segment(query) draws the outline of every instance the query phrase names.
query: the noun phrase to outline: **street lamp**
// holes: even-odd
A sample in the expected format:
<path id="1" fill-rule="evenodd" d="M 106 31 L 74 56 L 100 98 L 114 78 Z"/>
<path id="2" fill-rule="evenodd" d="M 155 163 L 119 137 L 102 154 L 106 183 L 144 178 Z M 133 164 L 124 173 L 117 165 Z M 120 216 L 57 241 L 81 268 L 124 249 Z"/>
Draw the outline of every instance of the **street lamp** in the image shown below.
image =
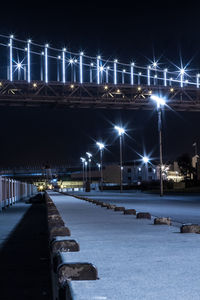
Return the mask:
<path id="1" fill-rule="evenodd" d="M 88 152 L 86 152 L 87 157 L 88 155 L 88 160 L 89 174 L 89 181 L 91 184 L 91 160 L 92 154 Z"/>
<path id="2" fill-rule="evenodd" d="M 122 137 L 125 132 L 126 131 L 122 128 L 118 126 L 115 126 L 114 129 L 118 132 L 120 140 L 120 192 L 122 192 L 123 188 L 123 183 L 122 185 L 123 177 L 123 173 L 122 158 Z"/>
<path id="3" fill-rule="evenodd" d="M 158 125 L 159 139 L 159 143 L 160 161 L 160 196 L 163 196 L 163 183 L 162 168 L 163 162 L 162 145 L 162 112 L 161 107 L 165 105 L 166 104 L 165 99 L 162 98 L 155 95 L 152 95 L 151 98 L 152 100 L 156 101 L 157 105 L 158 121 Z"/>
<path id="4" fill-rule="evenodd" d="M 86 161 L 84 162 L 85 166 L 85 183 L 87 183 L 87 168 L 88 162 Z"/>
<path id="5" fill-rule="evenodd" d="M 105 147 L 103 143 L 99 142 L 98 142 L 95 144 L 99 147 L 100 153 L 100 161 L 101 169 L 100 167 L 101 179 L 101 191 L 103 191 L 103 170 L 102 161 L 103 151 L 104 147 Z"/>
<path id="6" fill-rule="evenodd" d="M 145 157 L 142 157 L 142 159 L 146 167 L 145 169 L 146 173 L 145 171 L 145 178 L 147 182 L 148 178 L 148 164 L 150 160 L 147 156 L 143 156 Z"/>
<path id="7" fill-rule="evenodd" d="M 84 187 L 84 183 L 85 175 L 84 177 L 85 163 L 86 159 L 82 157 L 80 159 L 82 163 L 83 169 L 83 189 Z"/>
<path id="8" fill-rule="evenodd" d="M 19 61 L 16 65 L 16 67 L 18 71 L 18 80 L 22 79 L 21 78 L 21 75 L 22 63 L 20 62 Z"/>

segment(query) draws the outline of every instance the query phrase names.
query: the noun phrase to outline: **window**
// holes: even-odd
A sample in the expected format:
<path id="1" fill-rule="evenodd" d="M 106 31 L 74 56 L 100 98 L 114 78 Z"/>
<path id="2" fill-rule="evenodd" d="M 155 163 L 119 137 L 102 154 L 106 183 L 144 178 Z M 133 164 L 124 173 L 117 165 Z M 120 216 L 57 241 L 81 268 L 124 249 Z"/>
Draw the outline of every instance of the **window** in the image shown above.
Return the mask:
<path id="1" fill-rule="evenodd" d="M 128 168 L 127 172 L 130 173 L 131 173 L 131 168 Z"/>

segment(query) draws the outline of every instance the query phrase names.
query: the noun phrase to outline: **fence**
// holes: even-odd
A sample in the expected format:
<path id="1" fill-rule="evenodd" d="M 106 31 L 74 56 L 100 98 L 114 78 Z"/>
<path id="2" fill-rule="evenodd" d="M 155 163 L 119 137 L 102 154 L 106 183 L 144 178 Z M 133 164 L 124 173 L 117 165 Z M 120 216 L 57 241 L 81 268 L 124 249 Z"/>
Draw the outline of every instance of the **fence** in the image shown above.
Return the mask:
<path id="1" fill-rule="evenodd" d="M 12 179 L 7 178 L 2 176 L 0 176 L 0 211 L 4 208 L 9 206 L 13 204 L 22 199 L 24 199 L 33 195 L 37 192 L 37 188 L 33 185 L 28 183 L 22 182 Z"/>

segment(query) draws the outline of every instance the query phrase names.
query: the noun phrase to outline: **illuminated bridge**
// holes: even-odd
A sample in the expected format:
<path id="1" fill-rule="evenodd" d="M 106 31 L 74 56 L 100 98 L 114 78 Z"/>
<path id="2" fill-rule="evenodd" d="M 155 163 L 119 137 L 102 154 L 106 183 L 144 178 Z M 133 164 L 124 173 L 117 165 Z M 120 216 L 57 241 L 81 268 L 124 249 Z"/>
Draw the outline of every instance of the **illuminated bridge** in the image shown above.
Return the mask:
<path id="1" fill-rule="evenodd" d="M 89 56 L 82 52 L 74 53 L 65 48 L 59 49 L 53 47 L 47 44 L 42 45 L 29 40 L 25 41 L 14 37 L 15 36 L 0 35 L 0 106 L 24 106 L 31 107 L 44 106 L 78 108 L 134 109 L 152 109 L 155 107 L 150 97 L 153 93 L 166 98 L 167 104 L 166 108 L 171 108 L 178 111 L 200 111 L 200 75 L 198 70 L 188 71 L 185 66 L 175 67 L 174 63 L 170 69 L 168 66 L 161 68 L 159 62 L 154 61 L 147 66 L 140 66 L 133 62 L 127 63 L 123 63 L 116 59 L 110 60 L 105 59 L 99 55 L 95 57 Z"/>

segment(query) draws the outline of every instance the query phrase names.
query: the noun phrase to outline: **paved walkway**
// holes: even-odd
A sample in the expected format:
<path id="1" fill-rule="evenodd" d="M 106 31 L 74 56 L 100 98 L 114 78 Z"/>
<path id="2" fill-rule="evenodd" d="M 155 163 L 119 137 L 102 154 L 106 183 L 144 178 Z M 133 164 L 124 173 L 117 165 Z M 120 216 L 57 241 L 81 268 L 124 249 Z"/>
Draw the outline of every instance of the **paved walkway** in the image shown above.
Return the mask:
<path id="1" fill-rule="evenodd" d="M 51 289 L 48 247 L 47 232 L 46 209 L 45 204 L 36 204 L 32 205 L 21 202 L 17 202 L 14 206 L 7 209 L 0 213 L 0 296 L 0 300 L 10 300 L 14 299 L 18 300 L 40 300 L 51 299 Z"/>
<path id="2" fill-rule="evenodd" d="M 125 191 L 121 194 L 118 192 L 106 192 L 108 191 L 100 192 L 93 192 L 88 193 L 78 193 L 90 198 L 95 199 L 102 201 L 107 202 L 128 208 L 133 208 L 137 210 L 145 210 L 149 211 L 152 215 L 156 216 L 160 216 L 171 217 L 175 222 L 186 223 L 193 223 L 197 224 L 200 223 L 200 195 L 196 194 L 190 195 L 187 194 L 183 195 L 165 195 L 161 197 L 157 194 L 149 194 L 138 191 L 133 191 L 128 193 Z"/>
<path id="3" fill-rule="evenodd" d="M 71 230 L 72 236 L 80 243 L 80 252 L 74 253 L 65 253 L 66 260 L 70 262 L 84 261 L 92 263 L 97 266 L 100 280 L 94 281 L 72 281 L 72 285 L 75 300 L 149 300 L 167 300 L 171 299 L 176 300 L 200 300 L 200 262 L 199 258 L 200 248 L 200 235 L 194 234 L 179 234 L 179 227 L 157 226 L 152 225 L 152 220 L 139 220 L 132 216 L 124 215 L 120 212 L 115 212 L 75 198 L 51 192 L 51 198 L 55 203 L 63 219 Z"/>

